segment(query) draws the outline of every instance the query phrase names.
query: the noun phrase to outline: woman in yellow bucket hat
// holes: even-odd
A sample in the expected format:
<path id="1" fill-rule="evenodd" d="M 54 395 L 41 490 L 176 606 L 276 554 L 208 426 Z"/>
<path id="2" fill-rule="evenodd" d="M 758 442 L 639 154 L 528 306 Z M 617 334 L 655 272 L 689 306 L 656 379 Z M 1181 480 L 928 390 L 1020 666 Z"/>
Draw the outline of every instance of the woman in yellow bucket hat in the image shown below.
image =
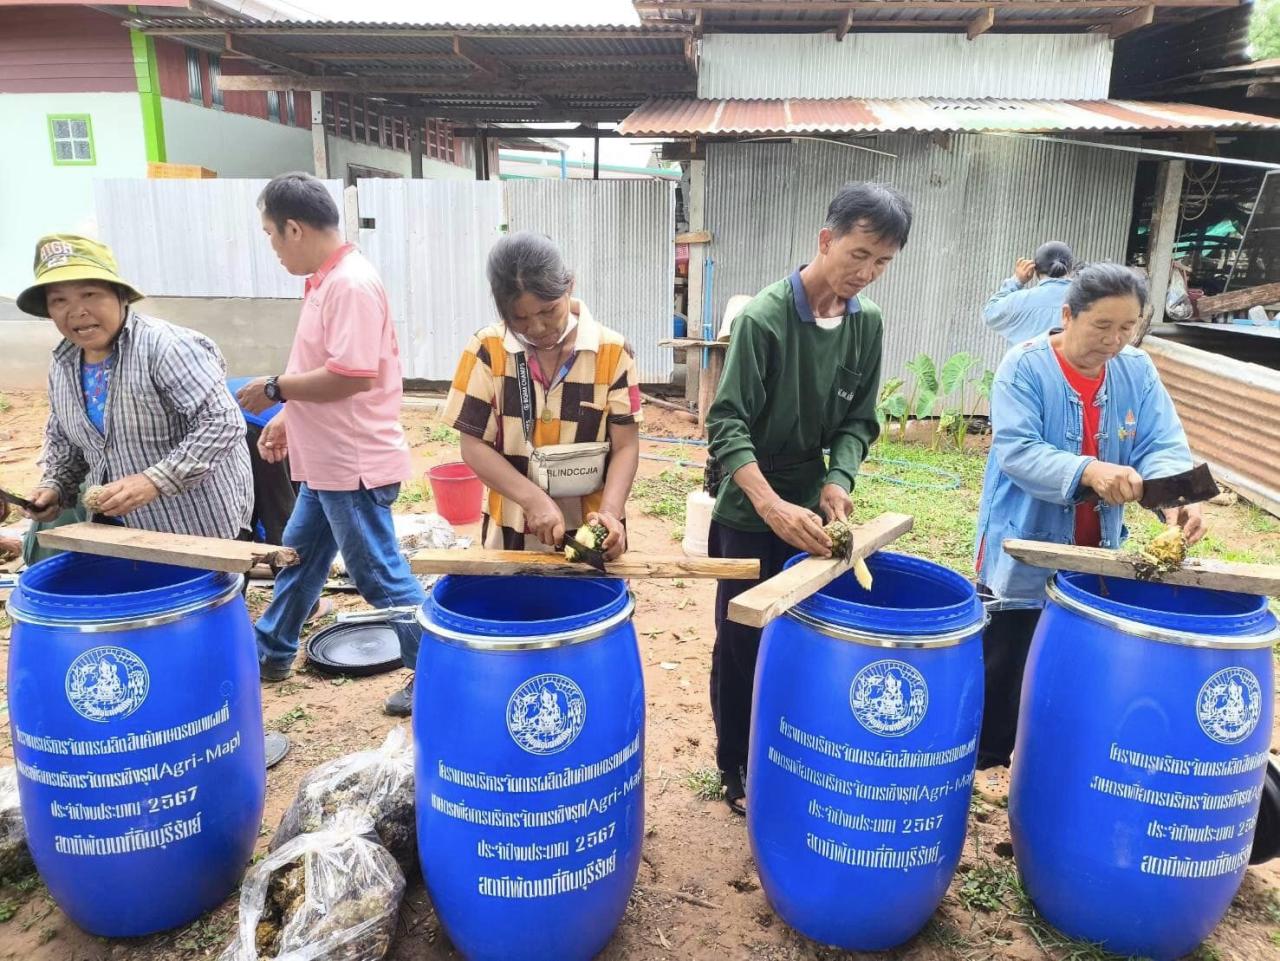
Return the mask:
<path id="1" fill-rule="evenodd" d="M 252 486 L 243 419 L 225 384 L 225 362 L 216 345 L 203 335 L 142 314 L 131 308 L 143 295 L 121 276 L 109 246 L 78 235 L 56 234 L 41 238 L 36 247 L 34 283 L 19 295 L 16 305 L 27 313 L 52 320 L 63 338 L 52 354 L 48 391 L 51 410 L 46 427 L 42 478 L 31 496 L 33 521 L 48 522 L 75 505 L 82 484 L 101 486 L 87 506 L 95 513 L 136 528 L 226 538 L 242 537 L 249 524 Z"/>

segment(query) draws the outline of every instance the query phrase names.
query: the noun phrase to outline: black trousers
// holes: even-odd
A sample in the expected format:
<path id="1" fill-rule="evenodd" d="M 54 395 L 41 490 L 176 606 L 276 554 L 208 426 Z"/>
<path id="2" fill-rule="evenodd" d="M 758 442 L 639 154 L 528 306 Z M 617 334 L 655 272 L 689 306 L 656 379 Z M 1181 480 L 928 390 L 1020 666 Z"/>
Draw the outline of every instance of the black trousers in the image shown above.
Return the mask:
<path id="1" fill-rule="evenodd" d="M 262 428 L 248 423 L 246 435 L 250 454 L 254 500 L 251 524 L 253 531 L 261 522 L 267 543 L 277 545 L 283 544 L 283 534 L 296 502 L 297 486 L 292 482 L 287 460 L 277 463 L 269 463 L 261 457 L 257 445 Z"/>
<path id="2" fill-rule="evenodd" d="M 713 649 L 710 679 L 710 700 L 717 736 L 717 765 L 725 773 L 747 765 L 753 687 L 761 630 L 731 622 L 727 616 L 730 600 L 760 581 L 720 580 L 717 588 L 715 612 L 716 636 Z M 781 571 L 786 561 L 799 552 L 771 532 L 745 532 L 711 521 L 707 551 L 713 558 L 756 558 L 760 560 L 762 580 L 769 578 Z"/>
<path id="3" fill-rule="evenodd" d="M 1041 612 L 1038 608 L 993 611 L 982 638 L 985 670 L 984 708 L 978 748 L 977 769 L 1009 765 L 1015 744 L 1024 669 L 1030 646 Z"/>

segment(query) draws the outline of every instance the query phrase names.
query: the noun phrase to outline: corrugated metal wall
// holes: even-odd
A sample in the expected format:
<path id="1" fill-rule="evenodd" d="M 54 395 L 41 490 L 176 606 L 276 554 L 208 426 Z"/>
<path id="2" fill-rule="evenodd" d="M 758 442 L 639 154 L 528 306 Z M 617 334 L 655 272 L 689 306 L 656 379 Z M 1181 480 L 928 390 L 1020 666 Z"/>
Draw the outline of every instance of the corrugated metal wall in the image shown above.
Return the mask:
<path id="1" fill-rule="evenodd" d="M 1195 456 L 1210 463 L 1218 479 L 1232 486 L 1247 499 L 1280 517 L 1280 462 L 1273 453 L 1280 449 L 1280 372 L 1160 338 L 1148 337 L 1144 344 L 1160 373 L 1161 380 L 1171 395 Z"/>
<path id="2" fill-rule="evenodd" d="M 906 362 L 924 351 L 939 361 L 962 349 L 974 352 L 994 369 L 1008 345 L 983 324 L 980 309 L 1021 256 L 1027 256 L 1043 241 L 1059 238 L 1071 244 L 1081 259 L 1121 259 L 1125 252 L 1137 159 L 1135 155 L 999 137 L 958 136 L 942 147 L 924 135 L 891 135 L 858 142 L 897 155 L 896 160 L 832 142 L 707 145 L 706 225 L 715 239 L 705 250 L 715 261 L 713 291 L 716 327 L 732 294 L 753 294 L 812 257 L 827 205 L 839 186 L 850 179 L 891 182 L 915 204 L 915 219 L 910 242 L 867 295 L 884 309 L 886 329 L 885 378 L 902 374 Z"/>
<path id="3" fill-rule="evenodd" d="M 405 377 L 439 381 L 451 380 L 464 346 L 475 331 L 493 321 L 495 315 L 484 270 L 488 252 L 501 235 L 503 216 L 502 186 L 499 182 L 386 179 L 360 179 L 357 184 L 361 220 L 373 219 L 373 229 L 360 229 L 360 246 L 381 273 L 397 328 Z"/>
<path id="4" fill-rule="evenodd" d="M 704 98 L 746 98 L 917 97 L 1043 99 L 1102 99 L 1107 97 L 1114 42 L 1104 34 L 989 34 L 972 43 L 964 34 L 891 34 L 853 32 L 837 43 L 830 34 L 709 34 L 702 39 L 697 96 Z"/>
<path id="5" fill-rule="evenodd" d="M 526 181 L 506 182 L 507 221 L 511 230 L 531 229 L 547 234 L 557 243 L 577 275 L 576 292 L 599 321 L 623 333 L 634 347 L 640 379 L 646 383 L 665 383 L 671 379 L 673 351 L 657 347 L 658 339 L 671 336 L 673 310 L 675 205 L 674 184 L 649 180 L 611 181 Z"/>
<path id="6" fill-rule="evenodd" d="M 267 180 L 210 179 L 204 180 L 110 179 L 94 181 L 97 220 L 101 238 L 112 247 L 123 275 L 150 296 L 300 298 L 304 279 L 288 275 L 277 259 L 262 229 L 257 199 Z M 343 209 L 341 180 L 325 181 L 341 213 Z"/>

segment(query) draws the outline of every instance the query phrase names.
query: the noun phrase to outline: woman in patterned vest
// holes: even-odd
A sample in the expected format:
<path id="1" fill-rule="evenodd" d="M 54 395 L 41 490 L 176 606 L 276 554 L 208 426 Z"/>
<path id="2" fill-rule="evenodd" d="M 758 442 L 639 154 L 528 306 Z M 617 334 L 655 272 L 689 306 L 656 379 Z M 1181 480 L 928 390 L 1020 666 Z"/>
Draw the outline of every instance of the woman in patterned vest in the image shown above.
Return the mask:
<path id="1" fill-rule="evenodd" d="M 607 560 L 616 558 L 626 548 L 625 507 L 638 467 L 641 406 L 633 353 L 622 335 L 595 321 L 584 303 L 572 297 L 574 278 L 551 239 L 531 232 L 518 232 L 501 239 L 489 255 L 487 272 L 500 321 L 478 331 L 464 350 L 447 401 L 445 420 L 461 432 L 462 457 L 489 488 L 484 511 L 483 546 L 511 550 L 555 548 L 582 523 L 601 524 L 608 532 L 602 547 Z"/>

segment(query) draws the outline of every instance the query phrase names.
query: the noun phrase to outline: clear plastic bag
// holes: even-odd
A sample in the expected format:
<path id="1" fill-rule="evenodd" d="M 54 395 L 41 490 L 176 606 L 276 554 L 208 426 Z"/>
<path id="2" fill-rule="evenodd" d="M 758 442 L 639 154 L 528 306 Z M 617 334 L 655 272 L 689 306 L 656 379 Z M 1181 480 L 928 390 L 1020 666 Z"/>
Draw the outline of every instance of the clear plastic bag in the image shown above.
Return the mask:
<path id="1" fill-rule="evenodd" d="M 236 938 L 221 954 L 220 961 L 381 961 L 389 951 L 395 932 L 406 879 L 394 859 L 378 842 L 369 818 L 348 812 L 336 818 L 327 829 L 298 836 L 252 868 L 242 884 Z"/>
<path id="2" fill-rule="evenodd" d="M 16 767 L 0 768 L 0 878 L 16 879 L 28 874 L 33 867 L 27 843 L 25 825 L 21 814 Z"/>
<path id="3" fill-rule="evenodd" d="M 284 815 L 270 843 L 273 852 L 297 836 L 324 828 L 341 812 L 350 811 L 367 816 L 372 822 L 380 841 L 395 858 L 405 874 L 411 874 L 417 858 L 413 760 L 412 746 L 405 725 L 394 727 L 379 748 L 346 755 L 320 765 L 305 776 L 294 800 Z"/>

